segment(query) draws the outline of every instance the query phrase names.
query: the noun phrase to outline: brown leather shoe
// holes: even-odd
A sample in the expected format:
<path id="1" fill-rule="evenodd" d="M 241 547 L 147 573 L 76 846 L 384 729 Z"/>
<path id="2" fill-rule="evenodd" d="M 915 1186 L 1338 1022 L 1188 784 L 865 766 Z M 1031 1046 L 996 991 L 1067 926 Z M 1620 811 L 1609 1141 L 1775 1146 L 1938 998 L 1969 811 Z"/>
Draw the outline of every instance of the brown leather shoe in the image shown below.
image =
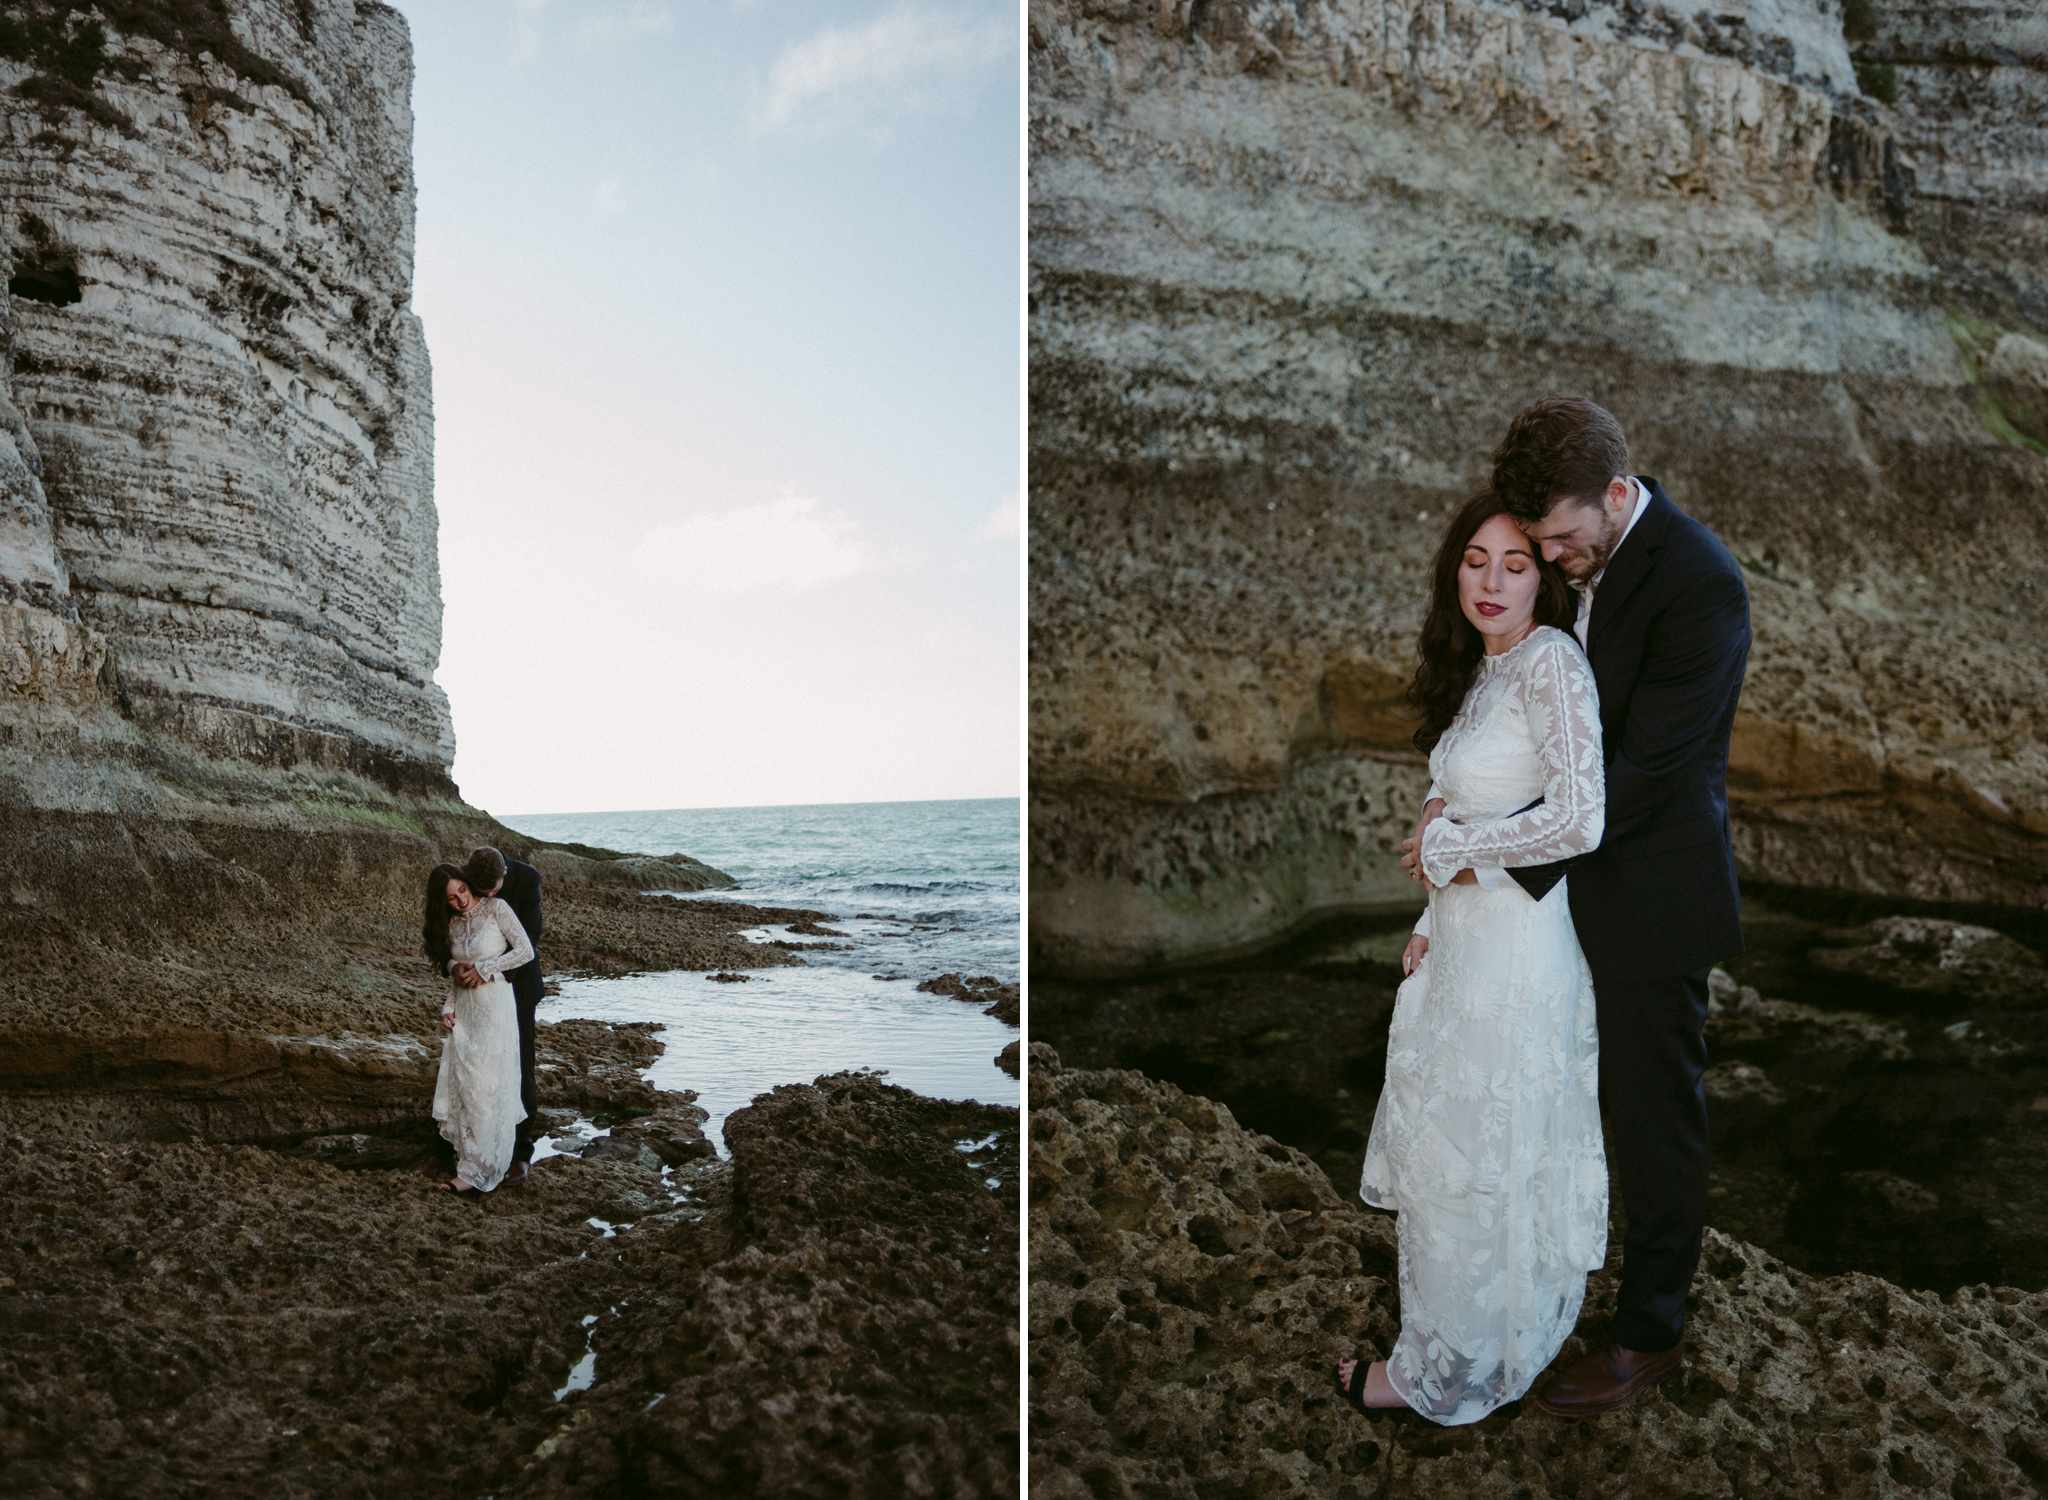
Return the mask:
<path id="1" fill-rule="evenodd" d="M 526 1184 L 530 1175 L 529 1165 L 525 1162 L 514 1162 L 509 1167 L 501 1182 L 500 1187 L 518 1187 Z"/>
<path id="2" fill-rule="evenodd" d="M 1585 1417 L 1619 1409 L 1680 1364 L 1684 1346 L 1682 1341 L 1668 1350 L 1642 1353 L 1615 1346 L 1582 1357 L 1557 1374 L 1535 1399 L 1535 1404 L 1546 1412 L 1563 1417 Z"/>

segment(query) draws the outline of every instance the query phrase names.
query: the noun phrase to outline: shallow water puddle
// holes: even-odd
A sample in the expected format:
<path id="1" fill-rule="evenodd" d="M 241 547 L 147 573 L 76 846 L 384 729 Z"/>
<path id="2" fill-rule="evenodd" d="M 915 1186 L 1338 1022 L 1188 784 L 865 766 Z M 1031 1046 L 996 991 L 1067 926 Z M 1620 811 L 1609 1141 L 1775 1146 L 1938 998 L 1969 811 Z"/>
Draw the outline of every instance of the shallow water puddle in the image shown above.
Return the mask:
<path id="1" fill-rule="evenodd" d="M 1016 1030 L 982 1013 L 982 1006 L 916 990 L 913 978 L 881 979 L 852 966 L 826 966 L 813 958 L 809 966 L 749 970 L 747 983 L 719 983 L 700 971 L 670 971 L 604 979 L 566 979 L 538 1011 L 544 1021 L 584 1018 L 612 1022 L 658 1022 L 665 1051 L 644 1073 L 654 1087 L 671 1091 L 695 1090 L 709 1117 L 703 1130 L 724 1157 L 724 1119 L 780 1084 L 807 1083 L 821 1075 L 865 1067 L 885 1071 L 889 1082 L 932 1097 L 1016 1106 L 1020 1085 L 994 1065 L 994 1057 L 1018 1037 Z"/>
<path id="2" fill-rule="evenodd" d="M 594 1347 L 595 1326 L 599 1320 L 596 1314 L 584 1316 L 581 1322 L 586 1331 L 586 1352 L 571 1370 L 563 1387 L 555 1391 L 553 1399 L 558 1403 L 565 1399 L 570 1393 L 589 1389 L 594 1382 L 596 1355 Z"/>

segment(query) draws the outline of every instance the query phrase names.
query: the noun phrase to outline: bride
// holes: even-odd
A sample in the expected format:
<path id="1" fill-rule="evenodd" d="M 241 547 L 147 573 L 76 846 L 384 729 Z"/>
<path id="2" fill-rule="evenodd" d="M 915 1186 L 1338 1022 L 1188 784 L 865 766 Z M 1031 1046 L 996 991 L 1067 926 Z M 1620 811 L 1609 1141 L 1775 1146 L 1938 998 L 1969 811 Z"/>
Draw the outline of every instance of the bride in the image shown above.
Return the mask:
<path id="1" fill-rule="evenodd" d="M 504 899 L 475 896 L 460 868 L 443 863 L 433 870 L 427 881 L 423 936 L 427 956 L 451 981 L 440 1024 L 447 1032 L 432 1109 L 443 1136 L 456 1150 L 457 1177 L 445 1186 L 457 1192 L 492 1191 L 510 1166 L 518 1123 L 526 1117 L 521 1092 L 519 1023 L 512 987 L 502 976 L 532 961 L 535 953 L 522 924 Z"/>
<path id="2" fill-rule="evenodd" d="M 1400 1334 L 1388 1361 L 1339 1360 L 1338 1388 L 1358 1408 L 1407 1406 L 1442 1425 L 1471 1423 L 1523 1395 L 1575 1327 L 1588 1273 L 1604 1263 L 1608 1190 L 1598 1107 L 1598 1049 L 1592 981 L 1575 932 L 1564 878 L 1534 899 L 1505 870 L 1565 859 L 1598 846 L 1605 816 L 1600 720 L 1592 671 L 1568 626 L 1575 604 L 1564 580 L 1488 492 L 1461 507 L 1441 543 L 1410 701 L 1423 712 L 1415 744 L 1429 753 L 1433 784 L 1417 860 L 1430 900 L 1408 946 L 1390 1030 L 1387 1073 L 1363 1168 L 1361 1198 L 1398 1213 Z"/>

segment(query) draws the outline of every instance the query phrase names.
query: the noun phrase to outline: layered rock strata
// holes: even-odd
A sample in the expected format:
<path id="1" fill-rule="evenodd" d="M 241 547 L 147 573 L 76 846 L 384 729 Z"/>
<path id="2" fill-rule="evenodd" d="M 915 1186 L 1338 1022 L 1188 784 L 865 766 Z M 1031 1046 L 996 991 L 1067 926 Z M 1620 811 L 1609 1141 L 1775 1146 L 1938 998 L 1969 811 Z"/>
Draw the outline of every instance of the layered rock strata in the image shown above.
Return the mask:
<path id="1" fill-rule="evenodd" d="M 0 542 L 6 599 L 84 633 L 110 662 L 97 696 L 130 726 L 236 759 L 376 757 L 445 771 L 454 750 L 446 698 L 432 680 L 441 638 L 429 368 L 420 322 L 410 307 L 413 247 L 409 36 L 398 12 L 379 4 L 236 2 L 222 24 L 187 28 L 140 11 L 128 25 L 33 1 L 6 7 L 14 40 L 0 59 L 0 235 L 10 260 L 3 354 L 12 389 L 0 418 L 12 444 L 0 457 L 11 515 Z M 52 674 L 47 651 L 7 666 L 13 690 Z M 38 85 L 85 80 L 69 108 Z M 97 727 L 89 701 L 77 704 L 82 733 Z"/>
<path id="2" fill-rule="evenodd" d="M 2048 45 L 2031 8 L 1874 2 L 1844 11 L 1818 0 L 1759 0 L 1696 13 L 1643 5 L 1225 0 L 1161 6 L 1043 0 L 1031 7 L 1032 944 L 1042 971 L 1111 973 L 1258 945 L 1315 913 L 1403 902 L 1393 848 L 1425 785 L 1400 706 L 1432 552 L 1451 506 L 1486 481 L 1489 453 L 1513 410 L 1549 389 L 1592 395 L 1621 417 L 1635 460 L 1744 559 L 1757 635 L 1730 774 L 1745 879 L 1943 901 L 2039 906 L 2048 891 L 2048 767 L 2040 743 L 2048 430 L 2042 424 Z"/>
<path id="3" fill-rule="evenodd" d="M 1394 1494 L 1518 1493 L 1533 1496 L 1845 1494 L 2027 1495 L 2048 1466 L 2039 1413 L 2048 1396 L 2048 1295 L 1975 1285 L 1946 1297 L 1909 1293 L 1867 1275 L 1814 1278 L 1713 1230 L 1690 1298 L 1684 1366 L 1625 1410 L 1588 1423 L 1553 1419 L 1525 1400 L 1471 1427 L 1443 1429 L 1402 1411 L 1361 1417 L 1333 1390 L 1331 1370 L 1340 1354 L 1384 1354 L 1398 1332 L 1393 1218 L 1350 1204 L 1302 1153 L 1240 1128 L 1226 1109 L 1134 1073 L 1063 1070 L 1049 1048 L 1034 1046 L 1031 1071 L 1029 1363 L 1032 1500 L 1082 1500 L 1107 1494 L 1367 1497 Z M 1585 1314 L 1559 1359 L 1602 1345 L 1616 1279 L 1613 1260 L 1590 1279 Z"/>

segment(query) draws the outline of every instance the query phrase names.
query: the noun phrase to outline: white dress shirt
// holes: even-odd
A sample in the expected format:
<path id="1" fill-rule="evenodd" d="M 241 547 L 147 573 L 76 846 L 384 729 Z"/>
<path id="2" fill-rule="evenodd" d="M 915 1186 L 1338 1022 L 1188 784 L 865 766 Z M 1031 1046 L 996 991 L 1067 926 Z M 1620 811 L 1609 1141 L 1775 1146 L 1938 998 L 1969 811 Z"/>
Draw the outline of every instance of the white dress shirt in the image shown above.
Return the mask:
<path id="1" fill-rule="evenodd" d="M 1590 621 L 1595 591 L 1605 571 L 1604 566 L 1590 577 L 1579 589 L 1580 596 L 1574 631 L 1583 649 L 1587 649 Z M 1650 499 L 1649 491 L 1631 475 L 1629 480 L 1637 495 L 1636 503 L 1629 520 L 1615 546 L 1616 552 L 1645 512 Z"/>
<path id="2" fill-rule="evenodd" d="M 1579 602 L 1574 632 L 1583 650 L 1588 647 L 1588 635 L 1595 590 L 1605 571 L 1604 566 L 1578 588 Z M 1483 889 L 1494 890 L 1504 889 L 1514 883 L 1507 870 L 1498 866 L 1473 866 L 1475 881 Z M 1616 551 L 1643 515 L 1651 498 L 1647 488 L 1633 476 L 1628 477 L 1636 495 L 1636 502 L 1629 520 L 1615 546 Z M 1433 782 L 1426 800 L 1435 800 L 1440 793 Z"/>

